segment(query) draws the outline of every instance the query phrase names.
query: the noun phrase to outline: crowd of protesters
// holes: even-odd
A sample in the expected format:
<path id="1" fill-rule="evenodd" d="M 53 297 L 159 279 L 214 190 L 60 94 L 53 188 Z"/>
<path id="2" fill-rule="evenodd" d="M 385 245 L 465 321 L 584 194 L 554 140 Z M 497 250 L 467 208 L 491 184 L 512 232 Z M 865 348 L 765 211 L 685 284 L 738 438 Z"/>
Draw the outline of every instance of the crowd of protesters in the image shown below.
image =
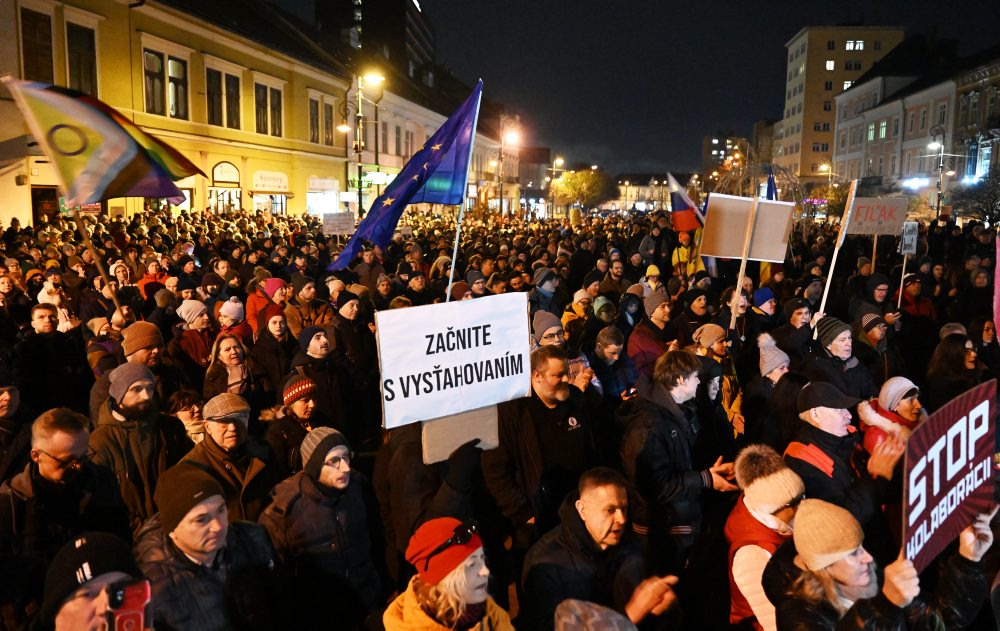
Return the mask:
<path id="1" fill-rule="evenodd" d="M 430 213 L 408 215 L 409 230 L 384 248 L 369 245 L 345 270 L 327 271 L 341 244 L 322 234 L 317 218 L 145 212 L 125 220 L 91 215 L 5 229 L 0 243 L 0 629 L 90 629 L 131 612 L 150 586 L 149 623 L 163 629 L 688 629 L 844 629 L 991 628 L 1000 602 L 997 573 L 990 514 L 979 515 L 925 573 L 900 555 L 902 454 L 909 433 L 935 409 L 1000 372 L 1000 351 L 993 314 L 995 234 L 977 223 L 923 225 L 917 253 L 903 263 L 886 237 L 873 262 L 871 238 L 848 237 L 833 275 L 829 268 L 837 227 L 796 224 L 783 264 L 753 264 L 737 288 L 738 261 L 718 260 L 709 271 L 697 253 L 697 235 L 671 230 L 669 215 L 614 217 L 581 223 L 492 218 L 465 221 L 457 260 L 451 259 L 455 222 Z M 383 431 L 375 312 L 444 302 L 448 291 L 455 301 L 526 291 L 531 331 L 531 396 L 498 405 L 498 447 L 484 451 L 472 440 L 440 463 L 425 465 L 420 424 Z"/>

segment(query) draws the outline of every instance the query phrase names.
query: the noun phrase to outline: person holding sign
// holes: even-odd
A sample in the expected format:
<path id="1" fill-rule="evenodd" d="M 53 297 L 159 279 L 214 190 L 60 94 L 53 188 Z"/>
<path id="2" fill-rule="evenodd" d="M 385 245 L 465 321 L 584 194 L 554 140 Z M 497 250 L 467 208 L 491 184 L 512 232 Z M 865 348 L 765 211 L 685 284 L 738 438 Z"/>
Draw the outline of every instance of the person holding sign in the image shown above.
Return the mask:
<path id="1" fill-rule="evenodd" d="M 996 510 L 989 514 L 982 514 L 959 535 L 958 553 L 944 561 L 936 594 L 921 593 L 919 576 L 912 562 L 902 556 L 884 568 L 882 580 L 878 576 L 879 568 L 863 544 L 865 533 L 851 513 L 835 505 L 816 499 L 802 500 L 796 515 L 793 538 L 796 554 L 794 564 L 803 571 L 793 582 L 787 596 L 776 603 L 777 629 L 961 629 L 972 624 L 987 594 L 987 583 L 981 560 L 994 541 L 989 523 Z M 770 564 L 780 561 L 777 554 Z"/>

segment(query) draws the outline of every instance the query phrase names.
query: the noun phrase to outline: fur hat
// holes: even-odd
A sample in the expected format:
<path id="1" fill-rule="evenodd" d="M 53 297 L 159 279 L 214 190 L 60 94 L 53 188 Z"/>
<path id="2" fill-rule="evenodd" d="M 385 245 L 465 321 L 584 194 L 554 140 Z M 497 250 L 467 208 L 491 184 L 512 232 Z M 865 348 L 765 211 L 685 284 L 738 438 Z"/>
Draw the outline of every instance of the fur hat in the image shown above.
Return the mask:
<path id="1" fill-rule="evenodd" d="M 749 508 L 765 514 L 772 514 L 783 507 L 801 498 L 805 491 L 804 483 L 800 477 L 785 464 L 781 456 L 769 446 L 759 444 L 749 446 L 741 451 L 735 460 L 734 467 L 737 484 L 743 491 L 745 504 Z"/>
<path id="2" fill-rule="evenodd" d="M 758 338 L 758 344 L 760 357 L 759 362 L 759 367 L 761 376 L 765 376 L 775 369 L 783 365 L 788 366 L 790 363 L 790 357 L 782 349 L 778 348 L 774 339 L 769 333 L 762 333 Z"/>
<path id="3" fill-rule="evenodd" d="M 847 509 L 816 499 L 805 499 L 800 504 L 796 513 L 793 537 L 796 551 L 795 564 L 801 569 L 815 572 L 823 569 L 854 552 L 863 542 L 864 534 L 859 523 Z"/>

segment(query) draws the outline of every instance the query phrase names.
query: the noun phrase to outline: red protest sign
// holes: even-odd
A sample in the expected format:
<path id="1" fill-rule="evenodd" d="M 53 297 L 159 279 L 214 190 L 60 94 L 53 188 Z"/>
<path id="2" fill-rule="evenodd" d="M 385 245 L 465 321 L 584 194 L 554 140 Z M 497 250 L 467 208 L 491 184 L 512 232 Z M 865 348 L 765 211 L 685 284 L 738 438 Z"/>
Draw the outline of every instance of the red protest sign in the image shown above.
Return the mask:
<path id="1" fill-rule="evenodd" d="M 988 511 L 993 504 L 994 486 L 993 456 L 995 449 L 996 401 L 997 381 L 992 380 L 966 392 L 945 405 L 914 430 L 907 441 L 904 470 L 904 534 L 903 545 L 906 558 L 912 560 L 919 573 L 974 520 L 975 516 Z"/>

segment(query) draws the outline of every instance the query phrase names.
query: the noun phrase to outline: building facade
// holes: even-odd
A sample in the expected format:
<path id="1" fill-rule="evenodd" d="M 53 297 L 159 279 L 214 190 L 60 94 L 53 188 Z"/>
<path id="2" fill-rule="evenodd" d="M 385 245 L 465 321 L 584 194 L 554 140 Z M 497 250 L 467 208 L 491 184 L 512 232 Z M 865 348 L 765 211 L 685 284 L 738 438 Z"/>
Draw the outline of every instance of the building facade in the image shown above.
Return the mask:
<path id="1" fill-rule="evenodd" d="M 955 112 L 953 141 L 946 144 L 956 156 L 955 169 L 962 182 L 968 185 L 997 170 L 998 152 L 1000 148 L 1000 48 L 994 48 L 979 55 L 961 72 L 955 76 L 957 105 Z"/>

